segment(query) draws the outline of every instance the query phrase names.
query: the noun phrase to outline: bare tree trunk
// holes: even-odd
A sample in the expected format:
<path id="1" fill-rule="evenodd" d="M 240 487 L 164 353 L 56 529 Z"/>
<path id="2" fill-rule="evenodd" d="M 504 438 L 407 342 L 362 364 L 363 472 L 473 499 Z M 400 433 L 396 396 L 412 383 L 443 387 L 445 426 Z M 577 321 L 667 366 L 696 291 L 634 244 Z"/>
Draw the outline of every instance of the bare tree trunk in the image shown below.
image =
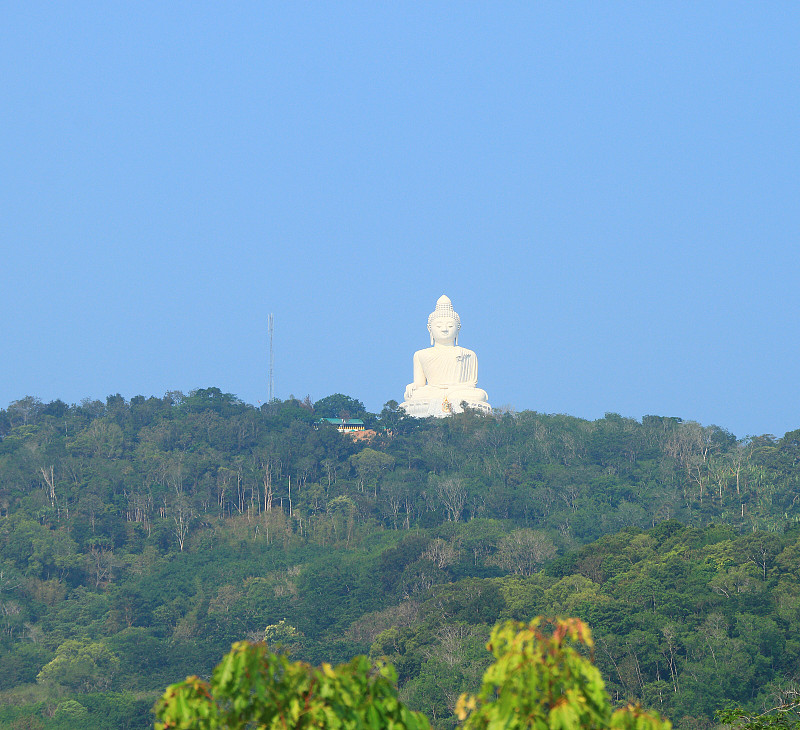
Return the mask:
<path id="1" fill-rule="evenodd" d="M 50 468 L 40 467 L 40 470 L 48 488 L 48 495 L 51 503 L 51 507 L 54 507 L 56 499 L 54 477 L 54 468 L 51 464 Z"/>
<path id="2" fill-rule="evenodd" d="M 461 479 L 454 477 L 440 479 L 437 485 L 437 490 L 440 498 L 447 512 L 448 521 L 459 522 L 463 512 L 467 496 L 466 491 L 463 487 Z"/>

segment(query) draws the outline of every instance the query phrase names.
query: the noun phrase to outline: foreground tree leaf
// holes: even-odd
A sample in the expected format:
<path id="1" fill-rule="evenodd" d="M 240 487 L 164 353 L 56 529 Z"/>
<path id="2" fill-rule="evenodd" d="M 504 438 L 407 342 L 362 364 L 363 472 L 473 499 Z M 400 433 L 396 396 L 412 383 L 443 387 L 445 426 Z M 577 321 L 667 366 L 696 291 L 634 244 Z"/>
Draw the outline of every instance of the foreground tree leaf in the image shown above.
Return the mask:
<path id="1" fill-rule="evenodd" d="M 156 706 L 157 728 L 231 729 L 251 727 L 266 728 L 391 728 L 395 730 L 427 730 L 430 726 L 425 717 L 406 708 L 397 698 L 395 669 L 388 665 L 375 665 L 362 655 L 335 667 L 324 663 L 319 669 L 303 662 L 292 662 L 286 656 L 270 652 L 266 645 L 237 642 L 215 670 L 209 683 L 194 676 L 169 687 Z"/>
<path id="2" fill-rule="evenodd" d="M 482 687 L 477 696 L 461 695 L 455 712 L 468 730 L 504 728 L 533 728 L 550 730 L 580 728 L 616 728 L 628 730 L 669 730 L 672 724 L 633 705 L 613 711 L 599 671 L 582 652 L 592 651 L 593 641 L 588 626 L 578 619 L 545 619 L 538 617 L 527 624 L 511 621 L 495 626 L 487 647 L 494 655 L 496 662 L 485 671 Z"/>

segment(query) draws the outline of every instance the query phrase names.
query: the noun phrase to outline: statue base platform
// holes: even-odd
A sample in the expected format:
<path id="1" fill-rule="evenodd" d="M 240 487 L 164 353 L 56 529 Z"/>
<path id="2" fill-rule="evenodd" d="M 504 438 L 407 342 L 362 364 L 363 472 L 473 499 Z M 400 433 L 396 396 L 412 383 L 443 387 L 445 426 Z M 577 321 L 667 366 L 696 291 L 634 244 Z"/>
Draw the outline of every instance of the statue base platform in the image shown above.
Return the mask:
<path id="1" fill-rule="evenodd" d="M 445 395 L 441 398 L 431 399 L 432 398 L 411 399 L 400 404 L 400 407 L 405 411 L 407 415 L 419 418 L 430 417 L 445 417 L 457 413 L 463 412 L 461 405 L 462 402 L 466 402 L 468 408 L 480 411 L 487 414 L 491 414 L 492 410 L 490 405 L 486 402 L 478 402 L 461 401 L 457 403 L 453 403 Z"/>

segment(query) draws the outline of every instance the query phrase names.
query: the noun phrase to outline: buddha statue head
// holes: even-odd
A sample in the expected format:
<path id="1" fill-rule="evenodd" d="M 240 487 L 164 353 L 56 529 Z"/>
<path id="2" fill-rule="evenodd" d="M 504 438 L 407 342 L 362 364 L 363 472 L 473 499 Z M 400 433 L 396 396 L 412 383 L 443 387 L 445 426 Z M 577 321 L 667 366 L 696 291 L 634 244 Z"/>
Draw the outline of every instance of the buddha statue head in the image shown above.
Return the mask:
<path id="1" fill-rule="evenodd" d="M 429 315 L 427 326 L 430 335 L 431 347 L 436 342 L 447 345 L 451 344 L 458 345 L 458 334 L 460 330 L 461 324 L 459 315 L 454 311 L 451 300 L 444 294 L 437 301 L 434 311 Z"/>

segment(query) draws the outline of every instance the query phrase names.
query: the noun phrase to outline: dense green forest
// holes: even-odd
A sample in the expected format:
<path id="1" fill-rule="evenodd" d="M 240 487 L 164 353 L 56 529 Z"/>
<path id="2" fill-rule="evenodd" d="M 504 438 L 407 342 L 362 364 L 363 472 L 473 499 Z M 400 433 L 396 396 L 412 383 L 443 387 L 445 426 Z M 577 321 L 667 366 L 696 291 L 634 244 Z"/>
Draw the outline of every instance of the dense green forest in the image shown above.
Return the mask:
<path id="1" fill-rule="evenodd" d="M 139 728 L 152 726 L 151 706 L 166 686 L 190 674 L 208 674 L 234 641 L 264 640 L 312 663 L 345 661 L 359 653 L 388 658 L 398 669 L 400 697 L 440 727 L 454 727 L 458 694 L 476 690 L 490 657 L 484 646 L 495 621 L 544 615 L 578 616 L 593 626 L 596 660 L 614 701 L 638 700 L 673 720 L 677 728 L 712 727 L 714 711 L 733 702 L 758 711 L 793 696 L 800 667 L 800 431 L 739 439 L 724 429 L 670 417 L 646 416 L 640 422 L 611 413 L 596 421 L 533 412 L 465 413 L 442 419 L 406 419 L 393 401 L 372 415 L 354 397 L 277 401 L 256 408 L 214 388 L 127 401 L 118 395 L 74 405 L 25 397 L 0 413 L 0 726 L 24 728 Z M 362 418 L 377 435 L 359 442 L 318 419 L 344 415 Z"/>

